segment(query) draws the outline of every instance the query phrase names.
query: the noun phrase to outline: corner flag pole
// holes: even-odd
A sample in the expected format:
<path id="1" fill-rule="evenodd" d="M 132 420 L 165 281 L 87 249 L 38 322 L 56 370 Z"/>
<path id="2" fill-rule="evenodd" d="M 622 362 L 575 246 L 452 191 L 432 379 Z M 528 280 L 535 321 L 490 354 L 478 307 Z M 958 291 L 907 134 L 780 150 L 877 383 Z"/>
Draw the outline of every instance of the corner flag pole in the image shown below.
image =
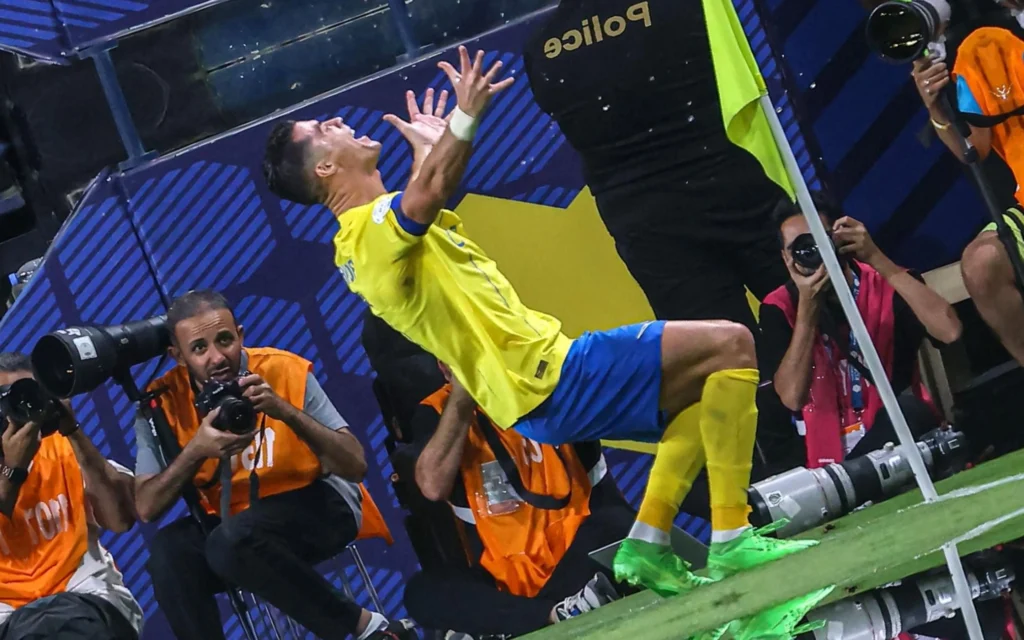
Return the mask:
<path id="1" fill-rule="evenodd" d="M 835 253 L 823 249 L 820 253 L 832 284 L 858 343 L 881 399 L 894 427 L 925 501 L 932 502 L 938 498 L 935 488 L 913 436 L 901 411 L 895 394 L 876 349 L 872 341 Z M 765 92 L 761 94 L 760 105 L 767 118 L 798 202 L 818 247 L 829 247 L 831 242 L 812 199 L 807 185 L 771 99 Z M 971 640 L 982 640 L 983 636 L 971 595 L 971 591 L 955 544 L 951 542 L 942 547 Z"/>

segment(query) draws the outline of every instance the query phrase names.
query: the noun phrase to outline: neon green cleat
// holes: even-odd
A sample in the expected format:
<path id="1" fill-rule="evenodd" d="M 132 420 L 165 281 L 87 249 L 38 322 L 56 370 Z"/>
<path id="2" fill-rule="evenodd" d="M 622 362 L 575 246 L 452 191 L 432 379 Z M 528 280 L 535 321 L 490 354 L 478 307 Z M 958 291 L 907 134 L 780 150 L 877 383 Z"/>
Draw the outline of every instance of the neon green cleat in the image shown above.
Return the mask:
<path id="1" fill-rule="evenodd" d="M 816 621 L 801 625 L 800 621 L 826 597 L 835 587 L 830 586 L 780 604 L 737 623 L 733 636 L 735 640 L 789 640 L 801 634 L 821 628 L 825 625 L 825 621 Z"/>
<path id="2" fill-rule="evenodd" d="M 614 573 L 617 581 L 648 588 L 664 598 L 684 593 L 713 581 L 696 575 L 690 569 L 689 565 L 667 547 L 643 541 L 627 538 L 620 544 L 613 562 Z"/>
<path id="3" fill-rule="evenodd" d="M 707 575 L 716 581 L 746 570 L 768 563 L 819 544 L 814 540 L 781 540 L 764 536 L 782 526 L 786 523 L 774 523 L 760 529 L 748 529 L 738 537 L 726 543 L 712 543 L 707 564 Z"/>

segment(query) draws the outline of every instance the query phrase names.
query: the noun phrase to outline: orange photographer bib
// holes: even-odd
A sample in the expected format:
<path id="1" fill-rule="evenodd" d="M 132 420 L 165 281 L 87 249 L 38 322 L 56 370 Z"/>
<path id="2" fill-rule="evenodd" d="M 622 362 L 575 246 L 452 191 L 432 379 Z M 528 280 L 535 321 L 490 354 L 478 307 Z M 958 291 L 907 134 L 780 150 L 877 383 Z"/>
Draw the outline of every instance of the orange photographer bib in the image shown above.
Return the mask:
<path id="1" fill-rule="evenodd" d="M 579 527 L 590 514 L 589 504 L 591 487 L 587 472 L 571 444 L 556 448 L 529 440 L 512 430 L 502 430 L 494 426 L 482 427 L 478 419 L 473 421 L 461 466 L 461 476 L 480 540 L 485 548 L 479 564 L 495 579 L 500 589 L 519 596 L 534 597 L 539 593 L 572 543 Z M 482 428 L 490 429 L 514 462 L 526 491 L 553 499 L 568 498 L 566 505 L 556 509 L 538 507 L 519 499 L 510 511 L 506 506 L 496 510 L 489 501 L 485 490 L 482 466 L 497 460 Z M 441 413 L 448 399 L 450 387 L 446 386 L 421 402 Z"/>
<path id="2" fill-rule="evenodd" d="M 323 475 L 320 461 L 310 448 L 284 422 L 267 417 L 265 423 L 265 439 L 261 442 L 259 426 L 264 417 L 260 414 L 257 424 L 257 434 L 251 446 L 230 460 L 233 468 L 230 513 L 235 514 L 249 508 L 250 473 L 255 469 L 259 479 L 259 496 L 264 497 L 306 487 Z M 247 348 L 249 371 L 261 376 L 284 401 L 300 409 L 304 406 L 307 378 L 312 369 L 311 363 L 298 355 L 271 348 Z M 149 386 L 151 391 L 165 386 L 168 390 L 158 398 L 179 444 L 183 447 L 196 435 L 201 421 L 194 404 L 195 397 L 186 367 L 179 365 Z M 219 461 L 210 459 L 203 464 L 194 480 L 209 514 L 219 514 L 221 488 L 218 479 Z"/>
<path id="3" fill-rule="evenodd" d="M 1024 43 L 1009 30 L 993 27 L 983 27 L 972 32 L 958 48 L 953 74 L 966 82 L 983 115 L 996 116 L 1008 113 L 1024 105 Z M 1024 117 L 1015 116 L 991 128 L 992 134 L 992 147 L 1010 168 L 1018 184 L 1016 194 L 1019 203 L 1024 195 L 1021 190 L 1024 183 Z"/>
<path id="4" fill-rule="evenodd" d="M 11 520 L 0 514 L 0 602 L 18 608 L 40 598 L 63 592 L 80 565 L 88 547 L 88 516 L 82 473 L 69 442 L 63 436 L 53 435 L 43 440 L 31 466 L 27 480 L 21 488 Z"/>

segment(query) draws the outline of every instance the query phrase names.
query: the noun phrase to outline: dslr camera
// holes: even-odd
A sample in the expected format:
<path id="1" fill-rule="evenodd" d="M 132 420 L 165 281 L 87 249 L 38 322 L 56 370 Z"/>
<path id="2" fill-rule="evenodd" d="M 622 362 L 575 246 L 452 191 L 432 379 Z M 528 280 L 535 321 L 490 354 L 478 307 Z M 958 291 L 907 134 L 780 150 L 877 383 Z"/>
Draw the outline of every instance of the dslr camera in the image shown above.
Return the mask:
<path id="1" fill-rule="evenodd" d="M 0 385 L 0 435 L 8 427 L 8 421 L 19 427 L 30 422 L 38 423 L 42 434 L 45 438 L 57 431 L 61 419 L 65 414 L 65 410 L 58 400 L 46 392 L 38 382 L 31 378 L 23 378 L 9 385 Z"/>
<path id="2" fill-rule="evenodd" d="M 256 426 L 257 413 L 251 401 L 243 395 L 243 391 L 239 383 L 240 378 L 251 375 L 249 371 L 242 371 L 236 379 L 226 382 L 211 380 L 207 381 L 200 392 L 196 397 L 195 404 L 201 415 L 206 415 L 218 408 L 221 412 L 211 423 L 213 427 L 219 430 L 239 434 L 247 434 L 254 430 Z"/>

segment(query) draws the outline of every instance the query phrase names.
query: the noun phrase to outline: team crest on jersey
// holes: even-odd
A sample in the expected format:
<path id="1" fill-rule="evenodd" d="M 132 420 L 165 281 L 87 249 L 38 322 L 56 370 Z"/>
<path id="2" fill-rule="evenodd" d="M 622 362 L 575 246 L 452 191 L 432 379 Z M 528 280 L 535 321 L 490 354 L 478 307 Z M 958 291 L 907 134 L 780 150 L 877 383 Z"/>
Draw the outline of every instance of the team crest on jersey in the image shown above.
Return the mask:
<path id="1" fill-rule="evenodd" d="M 391 207 L 391 199 L 384 199 L 378 201 L 374 206 L 371 217 L 374 223 L 379 224 L 383 223 Z"/>
<path id="2" fill-rule="evenodd" d="M 350 285 L 354 282 L 356 275 L 354 264 L 352 260 L 348 260 L 345 264 L 340 267 L 341 275 L 348 285 Z"/>

